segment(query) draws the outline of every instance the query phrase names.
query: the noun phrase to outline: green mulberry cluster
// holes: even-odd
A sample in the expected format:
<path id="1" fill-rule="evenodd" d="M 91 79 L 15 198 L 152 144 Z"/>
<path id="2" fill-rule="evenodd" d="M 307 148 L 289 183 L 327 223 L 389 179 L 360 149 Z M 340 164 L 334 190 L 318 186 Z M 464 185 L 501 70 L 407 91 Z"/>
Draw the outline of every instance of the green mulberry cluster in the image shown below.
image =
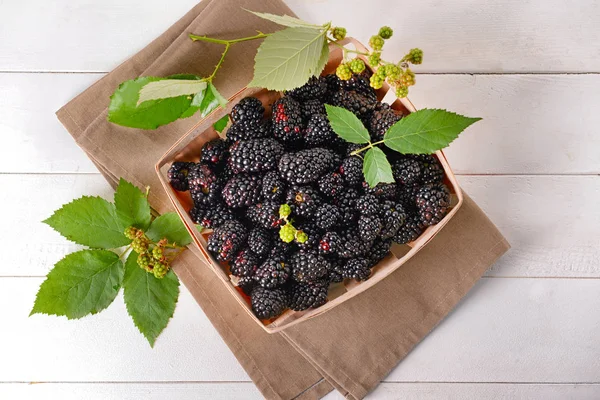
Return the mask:
<path id="1" fill-rule="evenodd" d="M 170 268 L 170 263 L 174 257 L 169 258 L 167 252 L 167 247 L 173 248 L 177 246 L 169 246 L 166 237 L 154 244 L 145 234 L 143 230 L 133 227 L 128 227 L 124 232 L 125 236 L 132 240 L 131 245 L 132 250 L 138 254 L 137 259 L 138 266 L 147 272 L 152 274 L 157 278 L 163 278 L 168 272 Z"/>

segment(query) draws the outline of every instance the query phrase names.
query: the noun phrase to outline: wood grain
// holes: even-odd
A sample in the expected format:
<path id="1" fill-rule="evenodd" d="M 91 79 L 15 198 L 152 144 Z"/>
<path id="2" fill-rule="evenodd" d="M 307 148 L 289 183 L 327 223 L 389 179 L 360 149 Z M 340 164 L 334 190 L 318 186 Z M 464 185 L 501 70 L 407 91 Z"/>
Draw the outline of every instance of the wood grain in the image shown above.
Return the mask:
<path id="1" fill-rule="evenodd" d="M 382 0 L 371 0 L 368 7 L 360 0 L 288 0 L 288 5 L 301 17 L 309 21 L 321 23 L 331 20 L 336 24 L 347 28 L 351 34 L 365 43 L 384 23 L 394 27 L 394 36 L 387 46 L 385 56 L 392 60 L 398 59 L 412 47 L 421 47 L 425 53 L 425 63 L 416 70 L 426 72 L 600 72 L 599 30 L 600 10 L 595 0 L 581 0 L 575 3 L 556 0 L 495 0 L 480 2 L 465 0 L 427 0 L 416 2 L 407 7 L 405 3 Z M 88 0 L 77 1 L 58 0 L 51 2 L 36 2 L 33 8 L 29 2 L 5 1 L 0 4 L 3 19 L 0 46 L 0 71 L 109 71 L 161 33 L 193 6 L 198 0 L 181 0 L 168 5 L 157 0 L 102 1 Z"/>
<path id="2" fill-rule="evenodd" d="M 517 75 L 513 76 L 497 75 L 429 75 L 418 77 L 418 84 L 413 89 L 411 98 L 419 108 L 443 108 L 484 119 L 468 129 L 446 151 L 453 170 L 460 174 L 600 174 L 600 157 L 596 151 L 600 146 L 600 136 L 596 132 L 596 126 L 600 126 L 600 95 L 600 75 Z M 87 75 L 73 74 L 0 74 L 0 92 L 5 94 L 0 100 L 0 131 L 5 144 L 0 149 L 0 173 L 96 172 L 95 168 L 56 119 L 54 112 L 64 103 L 99 78 L 100 74 Z M 576 104 L 577 112 L 568 112 L 568 106 Z"/>
<path id="3" fill-rule="evenodd" d="M 432 332 L 385 380 L 395 382 L 546 382 L 553 383 L 570 382 L 593 383 L 600 381 L 600 349 L 597 345 L 597 333 L 600 326 L 600 315 L 597 311 L 600 306 L 600 279 L 542 279 L 486 278 L 481 280 L 455 311 Z M 150 348 L 128 318 L 121 296 L 106 310 L 99 314 L 76 321 L 41 315 L 27 317 L 41 278 L 0 278 L 0 303 L 13 305 L 4 309 L 3 318 L 11 323 L 10 329 L 0 330 L 0 350 L 3 355 L 0 371 L 1 381 L 73 381 L 78 382 L 169 381 L 248 381 L 247 376 L 187 291 L 183 289 L 174 317 L 154 348 Z"/>

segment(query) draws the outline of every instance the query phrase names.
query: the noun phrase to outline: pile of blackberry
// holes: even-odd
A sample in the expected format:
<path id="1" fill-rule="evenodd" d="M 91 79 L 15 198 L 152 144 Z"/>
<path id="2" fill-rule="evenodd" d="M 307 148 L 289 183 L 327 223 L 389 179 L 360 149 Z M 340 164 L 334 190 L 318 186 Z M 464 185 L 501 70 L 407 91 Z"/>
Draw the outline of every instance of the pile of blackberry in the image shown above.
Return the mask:
<path id="1" fill-rule="evenodd" d="M 434 155 L 402 155 L 383 148 L 391 163 L 396 183 L 379 185 L 371 189 L 364 181 L 361 157 L 350 155 L 357 147 L 342 140 L 333 132 L 326 116 L 324 104 L 331 104 L 351 110 L 364 122 L 374 140 L 379 140 L 390 126 L 402 118 L 401 114 L 378 101 L 366 74 L 355 75 L 348 81 L 340 81 L 334 74 L 309 80 L 304 86 L 286 93 L 272 105 L 272 113 L 268 117 L 260 100 L 250 97 L 243 99 L 234 107 L 230 116 L 232 122 L 225 140 L 217 139 L 204 145 L 199 163 L 174 162 L 168 174 L 173 189 L 190 192 L 195 205 L 189 212 L 195 223 L 214 230 L 208 240 L 208 249 L 219 262 L 226 263 L 231 274 L 238 277 L 239 287 L 250 297 L 253 310 L 257 317 L 264 320 L 275 318 L 288 308 L 299 311 L 320 306 L 326 302 L 329 285 L 346 279 L 367 280 L 374 266 L 389 254 L 392 243 L 404 244 L 415 240 L 427 226 L 436 224 L 447 214 L 450 204 L 450 194 L 443 182 L 444 170 Z M 309 236 L 307 240 L 284 243 L 278 232 L 289 220 L 297 230 Z M 288 204 L 293 213 L 286 218 L 279 215 L 279 207 Z"/>

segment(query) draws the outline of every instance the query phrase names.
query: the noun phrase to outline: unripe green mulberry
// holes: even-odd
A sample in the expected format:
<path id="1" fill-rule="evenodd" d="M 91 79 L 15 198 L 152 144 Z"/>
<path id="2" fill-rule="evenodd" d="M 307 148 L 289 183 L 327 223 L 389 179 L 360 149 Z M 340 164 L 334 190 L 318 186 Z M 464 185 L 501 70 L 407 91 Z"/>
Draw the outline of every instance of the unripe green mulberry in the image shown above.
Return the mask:
<path id="1" fill-rule="evenodd" d="M 408 87 L 414 85 L 415 83 L 415 74 L 409 69 L 407 69 L 401 76 L 399 80 L 402 86 Z"/>
<path id="2" fill-rule="evenodd" d="M 137 259 L 137 263 L 139 267 L 147 271 L 148 272 L 152 272 L 152 267 L 153 269 L 152 263 L 152 259 L 147 253 L 143 253 L 138 255 Z"/>
<path id="3" fill-rule="evenodd" d="M 145 253 L 148 249 L 149 244 L 149 240 L 144 236 L 140 236 L 142 237 L 136 237 L 132 242 L 132 246 L 133 250 L 139 254 Z"/>
<path id="4" fill-rule="evenodd" d="M 153 269 L 153 273 L 156 278 L 162 279 L 167 273 L 169 269 L 169 265 L 161 262 L 155 264 Z"/>
<path id="5" fill-rule="evenodd" d="M 341 64 L 337 67 L 336 72 L 336 74 L 340 80 L 349 80 L 352 76 L 352 71 L 350 67 L 346 64 Z"/>
<path id="6" fill-rule="evenodd" d="M 333 27 L 331 30 L 331 34 L 334 39 L 337 40 L 342 40 L 346 37 L 346 33 L 347 33 L 346 29 L 342 27 Z"/>
<path id="7" fill-rule="evenodd" d="M 388 26 L 384 26 L 380 28 L 379 32 L 379 36 L 380 36 L 384 39 L 388 39 L 392 37 L 393 33 L 393 29 Z"/>
<path id="8" fill-rule="evenodd" d="M 124 234 L 127 238 L 131 240 L 135 239 L 137 235 L 139 230 L 136 228 L 132 226 L 129 227 L 124 230 Z"/>
<path id="9" fill-rule="evenodd" d="M 373 52 L 369 54 L 368 59 L 368 63 L 373 67 L 377 67 L 379 64 L 381 60 L 381 53 L 379 52 Z"/>
<path id="10" fill-rule="evenodd" d="M 393 64 L 387 64 L 386 66 L 385 64 L 385 69 L 386 77 L 390 78 L 390 80 L 395 80 L 399 79 L 402 73 L 402 69 L 397 65 Z"/>
<path id="11" fill-rule="evenodd" d="M 376 74 L 375 74 L 371 76 L 370 81 L 370 86 L 375 89 L 379 89 L 382 87 L 385 80 L 386 79 Z"/>
<path id="12" fill-rule="evenodd" d="M 372 50 L 381 51 L 385 42 L 383 38 L 379 35 L 375 35 L 370 38 L 369 43 L 369 45 L 374 49 Z"/>
<path id="13" fill-rule="evenodd" d="M 280 218 L 284 218 L 288 217 L 291 213 L 292 212 L 291 207 L 287 204 L 282 204 L 279 209 L 279 214 Z"/>
<path id="14" fill-rule="evenodd" d="M 290 243 L 294 240 L 296 233 L 296 229 L 288 222 L 287 224 L 280 228 L 279 235 L 281 240 L 286 243 Z"/>
<path id="15" fill-rule="evenodd" d="M 353 73 L 360 73 L 364 71 L 366 67 L 364 62 L 362 59 L 356 58 L 349 63 L 350 68 Z"/>
<path id="16" fill-rule="evenodd" d="M 160 260 L 163 258 L 164 254 L 163 249 L 157 246 L 152 250 L 152 255 L 154 259 L 159 260 Z"/>
<path id="17" fill-rule="evenodd" d="M 298 231 L 295 238 L 297 242 L 301 244 L 306 242 L 309 238 L 307 234 L 306 233 L 302 231 Z"/>
<path id="18" fill-rule="evenodd" d="M 408 87 L 402 86 L 398 86 L 396 89 L 396 96 L 399 98 L 403 98 L 407 97 L 408 93 Z"/>
<path id="19" fill-rule="evenodd" d="M 404 56 L 403 60 L 416 65 L 422 63 L 423 57 L 423 52 L 421 49 L 417 48 L 412 48 L 408 54 Z"/>

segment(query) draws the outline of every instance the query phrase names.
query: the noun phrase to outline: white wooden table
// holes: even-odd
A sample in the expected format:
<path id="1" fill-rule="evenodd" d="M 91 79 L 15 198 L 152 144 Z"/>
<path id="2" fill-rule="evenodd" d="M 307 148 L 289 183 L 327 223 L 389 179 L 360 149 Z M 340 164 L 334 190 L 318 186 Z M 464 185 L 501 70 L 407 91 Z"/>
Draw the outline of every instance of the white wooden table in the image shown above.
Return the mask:
<path id="1" fill-rule="evenodd" d="M 409 1 L 375 0 L 351 3 L 344 0 L 288 0 L 290 7 L 304 18 L 315 22 L 333 20 L 365 43 L 383 22 L 394 27 L 395 36 L 388 46 L 389 58 L 398 57 L 411 47 L 421 47 L 426 53 L 411 98 L 418 107 L 441 107 L 484 119 L 453 144 L 447 153 L 463 187 L 491 217 L 514 247 L 492 268 L 454 312 L 401 363 L 370 396 L 379 399 L 465 398 L 600 399 L 600 0 L 518 0 L 435 0 Z M 38 287 L 56 260 L 77 248 L 39 222 L 64 203 L 87 193 L 113 197 L 109 187 L 53 114 L 63 104 L 143 46 L 191 8 L 196 0 L 161 1 L 157 0 L 0 0 L 0 235 L 0 316 L 0 399 L 139 399 L 258 398 L 262 397 L 185 288 L 173 319 L 152 350 L 128 318 L 121 296 L 103 313 L 77 321 L 39 315 L 27 318 Z M 327 399 L 342 398 L 334 392 Z"/>

